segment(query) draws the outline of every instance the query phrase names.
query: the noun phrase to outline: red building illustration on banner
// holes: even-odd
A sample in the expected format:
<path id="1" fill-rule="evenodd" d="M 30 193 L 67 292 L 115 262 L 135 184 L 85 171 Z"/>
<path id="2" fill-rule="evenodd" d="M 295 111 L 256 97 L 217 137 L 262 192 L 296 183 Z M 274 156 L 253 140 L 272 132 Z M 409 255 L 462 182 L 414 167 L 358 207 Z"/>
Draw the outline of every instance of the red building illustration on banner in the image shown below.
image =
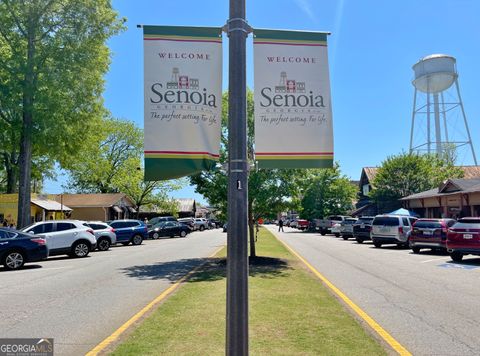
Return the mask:
<path id="1" fill-rule="evenodd" d="M 278 93 L 305 93 L 305 82 L 299 82 L 293 79 L 288 79 L 287 77 L 287 73 L 283 71 L 280 74 L 280 81 L 278 86 L 275 86 L 275 92 Z"/>
<path id="2" fill-rule="evenodd" d="M 189 89 L 198 90 L 199 86 L 199 79 L 189 78 L 188 75 L 180 75 L 180 72 L 178 68 L 174 67 L 172 70 L 172 74 L 171 79 L 167 84 L 167 89 Z"/>

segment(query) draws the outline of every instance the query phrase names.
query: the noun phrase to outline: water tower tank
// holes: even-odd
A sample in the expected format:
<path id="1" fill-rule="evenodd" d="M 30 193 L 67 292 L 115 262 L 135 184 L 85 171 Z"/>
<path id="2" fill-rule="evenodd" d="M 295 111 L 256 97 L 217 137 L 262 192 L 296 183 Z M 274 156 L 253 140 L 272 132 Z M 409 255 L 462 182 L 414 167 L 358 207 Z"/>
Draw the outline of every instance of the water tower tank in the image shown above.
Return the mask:
<path id="1" fill-rule="evenodd" d="M 439 93 L 449 88 L 455 81 L 457 77 L 456 66 L 456 60 L 454 57 L 442 54 L 433 54 L 423 58 L 413 66 L 415 77 L 413 84 L 419 91 L 426 93 Z"/>

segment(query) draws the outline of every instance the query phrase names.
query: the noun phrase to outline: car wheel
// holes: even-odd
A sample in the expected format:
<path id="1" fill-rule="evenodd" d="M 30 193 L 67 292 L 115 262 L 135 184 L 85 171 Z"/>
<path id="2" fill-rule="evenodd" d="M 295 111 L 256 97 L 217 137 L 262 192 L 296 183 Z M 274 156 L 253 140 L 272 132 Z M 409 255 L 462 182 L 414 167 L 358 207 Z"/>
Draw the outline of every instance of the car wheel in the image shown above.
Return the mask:
<path id="1" fill-rule="evenodd" d="M 420 248 L 418 247 L 412 247 L 412 250 L 414 254 L 416 254 L 420 253 Z"/>
<path id="2" fill-rule="evenodd" d="M 132 239 L 132 244 L 134 245 L 138 245 L 142 244 L 143 240 L 142 236 L 140 235 L 134 235 Z"/>
<path id="3" fill-rule="evenodd" d="M 156 233 L 153 233 L 152 238 L 155 239 L 159 239 L 159 237 L 160 237 L 158 232 L 154 232 Z"/>
<path id="4" fill-rule="evenodd" d="M 182 230 L 180 233 L 180 237 L 186 237 L 187 234 L 186 231 Z"/>
<path id="5" fill-rule="evenodd" d="M 340 234 L 338 233 L 333 234 L 336 236 L 334 237 L 338 237 L 336 238 L 340 237 Z"/>
<path id="6" fill-rule="evenodd" d="M 461 252 L 455 251 L 450 254 L 451 259 L 455 262 L 461 262 L 463 258 L 463 254 Z"/>
<path id="7" fill-rule="evenodd" d="M 364 240 L 360 238 L 356 238 L 357 243 L 361 244 L 361 242 L 362 244 Z"/>
<path id="8" fill-rule="evenodd" d="M 5 255 L 3 263 L 5 269 L 10 270 L 15 270 L 20 268 L 24 265 L 25 261 L 25 257 L 23 253 L 19 251 L 12 251 L 8 253 Z"/>
<path id="9" fill-rule="evenodd" d="M 342 237 L 344 240 L 348 240 L 348 237 L 347 236 L 343 236 Z"/>
<path id="10" fill-rule="evenodd" d="M 323 237 L 324 236 L 326 235 L 326 232 L 322 230 L 320 233 Z"/>
<path id="11" fill-rule="evenodd" d="M 74 243 L 72 247 L 72 255 L 73 257 L 82 258 L 88 256 L 90 249 L 89 245 L 86 242 L 82 241 L 78 241 Z"/>
<path id="12" fill-rule="evenodd" d="M 101 251 L 107 251 L 110 247 L 110 241 L 106 238 L 101 238 L 101 239 L 97 241 L 98 250 Z"/>
<path id="13" fill-rule="evenodd" d="M 374 246 L 377 248 L 381 248 L 382 244 L 378 242 L 374 242 Z"/>
<path id="14" fill-rule="evenodd" d="M 202 224 L 199 228 L 200 231 L 203 231 L 205 229 L 203 225 Z"/>

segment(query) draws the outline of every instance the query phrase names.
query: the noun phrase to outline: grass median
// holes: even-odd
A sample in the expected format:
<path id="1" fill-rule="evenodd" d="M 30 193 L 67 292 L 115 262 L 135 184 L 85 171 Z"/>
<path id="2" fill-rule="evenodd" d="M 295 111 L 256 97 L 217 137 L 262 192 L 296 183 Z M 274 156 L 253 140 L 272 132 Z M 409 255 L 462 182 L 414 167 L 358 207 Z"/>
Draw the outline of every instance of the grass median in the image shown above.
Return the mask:
<path id="1" fill-rule="evenodd" d="M 249 332 L 250 354 L 255 355 L 386 355 L 385 350 L 329 292 L 316 277 L 305 269 L 301 263 L 266 229 L 260 229 L 257 245 L 257 255 L 262 256 L 251 261 L 249 273 Z M 225 266 L 225 250 L 223 250 L 194 275 L 120 343 L 112 353 L 116 355 L 225 355 L 225 299 L 226 289 Z"/>

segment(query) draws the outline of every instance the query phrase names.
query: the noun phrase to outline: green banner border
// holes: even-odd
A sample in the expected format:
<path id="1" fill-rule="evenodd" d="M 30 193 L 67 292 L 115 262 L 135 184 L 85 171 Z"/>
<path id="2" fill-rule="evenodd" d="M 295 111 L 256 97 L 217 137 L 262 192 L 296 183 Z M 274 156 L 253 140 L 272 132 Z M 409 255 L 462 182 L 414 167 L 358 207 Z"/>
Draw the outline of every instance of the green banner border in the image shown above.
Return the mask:
<path id="1" fill-rule="evenodd" d="M 329 32 L 312 32 L 285 30 L 258 29 L 257 29 L 254 29 L 253 31 L 255 39 L 289 40 L 308 41 L 313 41 L 326 42 Z"/>
<path id="2" fill-rule="evenodd" d="M 143 31 L 144 35 L 164 35 L 173 36 L 196 37 L 210 37 L 217 38 L 222 36 L 222 27 L 196 27 L 174 26 L 163 26 L 143 25 Z"/>
<path id="3" fill-rule="evenodd" d="M 277 159 L 269 160 L 268 159 L 264 160 L 257 160 L 258 168 L 273 169 L 287 169 L 292 168 L 290 169 L 307 168 L 333 168 L 333 159 L 311 160 L 313 159 L 303 160 L 302 159 L 296 160 L 281 160 Z"/>
<path id="4" fill-rule="evenodd" d="M 208 159 L 194 159 L 164 158 L 144 158 L 145 168 L 145 181 L 153 181 L 173 179 L 182 177 L 194 174 L 204 170 L 212 170 L 216 165 L 217 161 Z"/>

